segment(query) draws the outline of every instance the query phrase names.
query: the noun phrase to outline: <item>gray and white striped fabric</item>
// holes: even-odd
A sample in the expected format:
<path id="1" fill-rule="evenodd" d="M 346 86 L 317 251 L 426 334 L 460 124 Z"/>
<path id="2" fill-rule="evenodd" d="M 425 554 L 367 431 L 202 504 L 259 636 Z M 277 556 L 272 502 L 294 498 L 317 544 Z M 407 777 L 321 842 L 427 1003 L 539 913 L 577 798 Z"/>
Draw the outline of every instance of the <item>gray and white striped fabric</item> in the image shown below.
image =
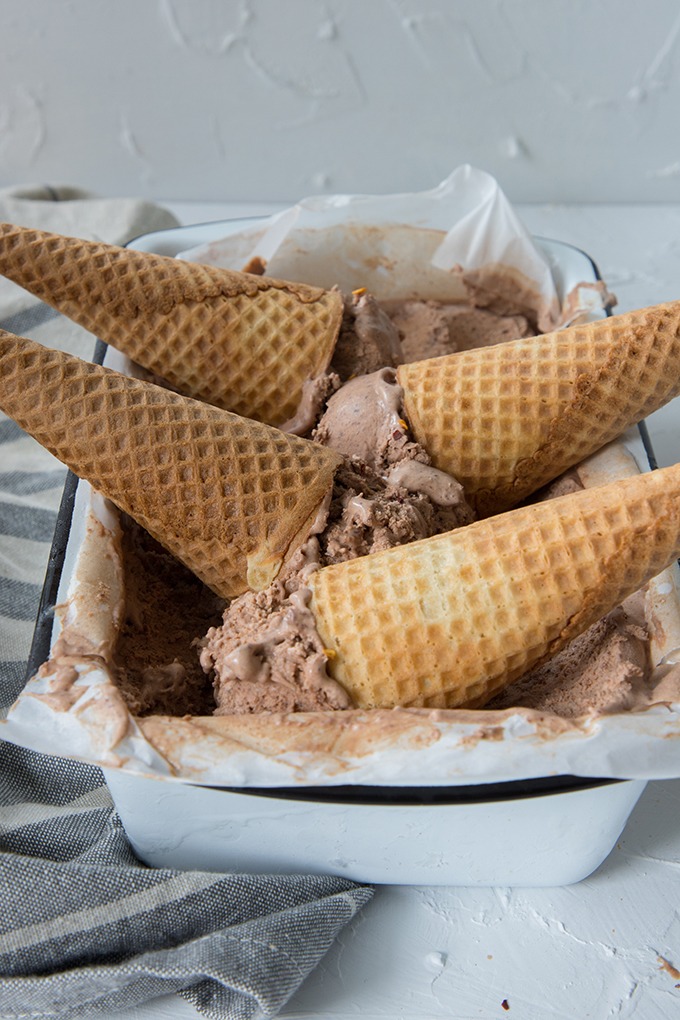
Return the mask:
<path id="1" fill-rule="evenodd" d="M 333 877 L 223 875 L 147 868 L 134 857 L 98 769 L 65 759 L 47 757 L 7 743 L 0 743 L 0 1017 L 89 1017 L 105 1011 L 130 1007 L 175 990 L 209 1018 L 274 1017 L 326 951 L 339 931 L 371 897 L 373 890 Z M 5 712 L 22 688 L 40 594 L 65 477 L 65 469 L 9 419 L 0 416 L 0 711 Z M 29 188 L 0 193 L 0 219 L 114 243 L 175 223 L 166 211 L 139 201 L 97 199 L 68 188 Z M 88 358 L 93 354 L 93 337 L 5 280 L 0 280 L 0 327 Z"/>

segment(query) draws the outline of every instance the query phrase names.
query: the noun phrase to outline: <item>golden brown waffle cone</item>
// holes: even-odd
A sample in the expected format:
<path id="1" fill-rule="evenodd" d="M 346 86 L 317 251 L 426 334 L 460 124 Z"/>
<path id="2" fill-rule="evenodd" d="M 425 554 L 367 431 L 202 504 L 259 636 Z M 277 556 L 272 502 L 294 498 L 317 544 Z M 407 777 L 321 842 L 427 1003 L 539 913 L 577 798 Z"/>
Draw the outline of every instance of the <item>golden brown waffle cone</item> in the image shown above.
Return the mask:
<path id="1" fill-rule="evenodd" d="M 11 225 L 0 223 L 0 272 L 188 395 L 242 415 L 278 425 L 294 415 L 301 400 L 303 383 L 324 371 L 330 361 L 342 319 L 343 305 L 341 294 L 301 284 L 285 282 Z"/>
<path id="2" fill-rule="evenodd" d="M 0 330 L 0 408 L 51 452 L 133 518 L 223 598 L 266 586 L 305 538 L 326 495 L 330 492 L 339 457 L 328 449 L 145 382 L 136 380 Z"/>
<path id="3" fill-rule="evenodd" d="M 331 651 L 329 670 L 361 708 L 404 706 L 479 707 L 530 668 L 549 657 L 671 563 L 680 551 L 680 464 L 509 512 L 449 533 L 323 569 L 311 577 L 312 607 L 321 639 Z"/>
<path id="4" fill-rule="evenodd" d="M 463 484 L 468 499 L 481 516 L 500 512 L 522 501 L 528 495 L 617 436 L 680 392 L 680 302 L 674 302 L 531 338 L 401 366 L 397 377 L 404 390 L 404 408 L 414 435 L 426 447 L 436 466 L 451 473 Z"/>

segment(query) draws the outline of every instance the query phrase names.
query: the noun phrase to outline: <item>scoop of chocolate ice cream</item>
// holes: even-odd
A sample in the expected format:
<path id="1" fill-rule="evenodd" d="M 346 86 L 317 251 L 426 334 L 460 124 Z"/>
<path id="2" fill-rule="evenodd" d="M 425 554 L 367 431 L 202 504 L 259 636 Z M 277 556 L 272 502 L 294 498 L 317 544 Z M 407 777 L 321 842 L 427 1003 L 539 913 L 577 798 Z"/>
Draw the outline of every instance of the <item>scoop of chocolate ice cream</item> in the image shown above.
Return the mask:
<path id="1" fill-rule="evenodd" d="M 360 460 L 384 480 L 404 489 L 412 496 L 425 495 L 435 505 L 449 510 L 450 528 L 472 522 L 473 514 L 466 501 L 462 486 L 449 474 L 433 467 L 425 449 L 411 437 L 403 408 L 403 388 L 398 384 L 394 368 L 384 368 L 377 372 L 350 380 L 329 399 L 326 410 L 313 434 L 315 440 L 354 460 Z"/>
<path id="2" fill-rule="evenodd" d="M 236 599 L 225 614 L 223 625 L 210 629 L 203 640 L 200 661 L 206 673 L 213 672 L 217 715 L 259 712 L 287 712 L 340 709 L 349 707 L 350 701 L 342 686 L 328 676 L 325 666 L 327 659 L 311 613 L 307 606 L 308 589 L 297 587 L 296 578 L 274 582 L 265 592 L 245 594 Z"/>
<path id="3" fill-rule="evenodd" d="M 432 536 L 470 522 L 472 515 L 462 496 L 439 505 L 424 491 L 411 492 L 402 484 L 385 479 L 359 458 L 347 458 L 337 469 L 325 520 L 319 519 L 306 544 L 301 548 L 283 574 L 266 591 L 241 595 L 226 608 L 222 625 L 210 629 L 203 641 L 200 659 L 203 669 L 213 677 L 218 714 L 344 709 L 352 706 L 346 691 L 325 671 L 328 654 L 316 630 L 314 618 L 307 605 L 311 593 L 306 580 L 318 568 Z M 410 459 L 401 463 L 417 465 L 428 476 L 429 466 Z"/>
<path id="4" fill-rule="evenodd" d="M 385 366 L 395 366 L 401 363 L 402 355 L 399 334 L 388 316 L 373 296 L 362 290 L 345 297 L 345 303 L 343 320 L 331 362 L 331 371 L 336 372 L 343 382 L 354 376 L 374 372 Z"/>

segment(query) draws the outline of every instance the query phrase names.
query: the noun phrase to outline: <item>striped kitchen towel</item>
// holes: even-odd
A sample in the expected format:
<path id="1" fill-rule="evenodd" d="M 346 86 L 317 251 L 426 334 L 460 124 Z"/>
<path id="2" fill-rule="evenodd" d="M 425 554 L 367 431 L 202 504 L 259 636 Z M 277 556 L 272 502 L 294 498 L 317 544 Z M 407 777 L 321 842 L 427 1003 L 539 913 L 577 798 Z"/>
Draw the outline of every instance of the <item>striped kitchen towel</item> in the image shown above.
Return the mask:
<path id="1" fill-rule="evenodd" d="M 129 1008 L 162 994 L 178 992 L 204 1016 L 219 1018 L 274 1017 L 331 945 L 337 933 L 371 897 L 373 890 L 333 877 L 224 875 L 148 868 L 135 859 L 98 769 L 66 759 L 47 757 L 7 743 L 0 743 L 0 1017 L 89 1017 L 108 1010 Z M 26 663 L 65 474 L 63 466 L 8 419 L 0 416 L 0 710 L 6 712 L 25 682 Z M 69 188 L 29 188 L 0 192 L 0 220 L 121 244 L 135 235 L 175 224 L 172 216 L 160 208 L 140 201 L 98 199 Z M 0 279 L 0 327 L 89 359 L 93 351 L 93 336 L 8 282 Z"/>

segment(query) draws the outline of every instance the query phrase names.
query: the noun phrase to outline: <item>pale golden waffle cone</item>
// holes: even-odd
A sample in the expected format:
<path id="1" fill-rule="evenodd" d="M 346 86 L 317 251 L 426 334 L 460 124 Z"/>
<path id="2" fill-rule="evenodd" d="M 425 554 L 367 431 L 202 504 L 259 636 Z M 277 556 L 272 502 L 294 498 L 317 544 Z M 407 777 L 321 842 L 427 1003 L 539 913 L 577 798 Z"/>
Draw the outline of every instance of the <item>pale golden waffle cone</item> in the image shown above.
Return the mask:
<path id="1" fill-rule="evenodd" d="M 296 413 L 305 381 L 322 373 L 330 362 L 342 319 L 343 303 L 339 292 L 196 264 L 172 258 L 0 223 L 0 272 L 188 395 L 242 415 L 278 426 Z"/>
<path id="2" fill-rule="evenodd" d="M 680 464 L 505 513 L 449 533 L 323 569 L 311 576 L 312 609 L 322 641 L 330 651 L 329 672 L 345 687 L 359 708 L 406 706 L 480 707 L 502 688 L 549 657 L 671 563 L 680 553 Z"/>
<path id="3" fill-rule="evenodd" d="M 339 457 L 330 450 L 146 382 L 139 381 L 0 330 L 0 408 L 46 448 L 141 525 L 218 594 L 227 597 L 267 586 L 308 534 L 323 501 L 330 491 Z"/>
<path id="4" fill-rule="evenodd" d="M 451 473 L 463 484 L 467 498 L 481 516 L 497 513 L 518 504 L 537 489 L 617 436 L 680 392 L 680 302 L 673 302 L 535 337 L 401 366 L 397 377 L 404 390 L 404 408 L 415 438 L 426 447 L 436 466 Z"/>

